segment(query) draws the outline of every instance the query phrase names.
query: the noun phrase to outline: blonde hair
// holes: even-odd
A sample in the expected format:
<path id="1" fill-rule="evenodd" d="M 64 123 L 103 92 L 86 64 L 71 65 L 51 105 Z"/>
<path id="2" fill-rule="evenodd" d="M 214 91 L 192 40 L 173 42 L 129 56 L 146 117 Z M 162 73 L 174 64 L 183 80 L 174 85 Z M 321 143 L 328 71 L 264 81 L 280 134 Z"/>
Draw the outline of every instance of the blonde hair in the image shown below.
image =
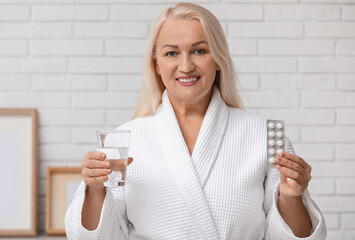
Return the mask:
<path id="1" fill-rule="evenodd" d="M 137 104 L 134 112 L 133 119 L 154 114 L 162 100 L 162 95 L 165 89 L 164 85 L 159 74 L 157 74 L 155 66 L 156 62 L 155 58 L 156 42 L 159 32 L 164 22 L 170 17 L 185 19 L 194 19 L 199 20 L 201 24 L 208 42 L 211 53 L 216 63 L 220 67 L 220 71 L 217 71 L 214 84 L 220 91 L 222 98 L 228 106 L 236 108 L 244 108 L 241 99 L 237 90 L 238 81 L 230 55 L 227 42 L 221 26 L 217 19 L 211 12 L 204 8 L 195 4 L 189 3 L 179 3 L 175 6 L 164 10 L 154 23 L 148 39 L 148 44 L 145 56 L 143 80 L 139 94 Z"/>

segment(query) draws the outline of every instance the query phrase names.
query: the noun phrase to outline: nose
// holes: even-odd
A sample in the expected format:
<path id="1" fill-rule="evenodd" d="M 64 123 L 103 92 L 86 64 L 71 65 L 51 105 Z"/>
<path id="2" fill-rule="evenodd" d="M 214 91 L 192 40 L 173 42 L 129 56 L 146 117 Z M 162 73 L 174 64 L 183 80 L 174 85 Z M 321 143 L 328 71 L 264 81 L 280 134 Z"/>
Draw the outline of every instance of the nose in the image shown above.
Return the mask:
<path id="1" fill-rule="evenodd" d="M 178 68 L 179 70 L 179 71 L 188 73 L 195 69 L 195 65 L 189 54 L 181 54 L 181 56 Z"/>

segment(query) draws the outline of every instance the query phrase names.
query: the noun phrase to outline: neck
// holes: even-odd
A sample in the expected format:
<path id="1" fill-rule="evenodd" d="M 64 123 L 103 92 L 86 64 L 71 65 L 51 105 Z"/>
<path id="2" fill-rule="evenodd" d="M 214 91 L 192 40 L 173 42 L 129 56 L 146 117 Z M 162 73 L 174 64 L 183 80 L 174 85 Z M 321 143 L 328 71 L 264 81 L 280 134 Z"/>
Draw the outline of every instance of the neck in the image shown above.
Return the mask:
<path id="1" fill-rule="evenodd" d="M 209 93 L 204 97 L 205 98 L 199 99 L 193 102 L 189 101 L 184 101 L 183 99 L 179 99 L 175 98 L 172 96 L 168 95 L 172 106 L 174 110 L 175 114 L 178 119 L 185 118 L 190 118 L 201 117 L 203 118 L 206 112 L 212 97 L 212 88 Z"/>

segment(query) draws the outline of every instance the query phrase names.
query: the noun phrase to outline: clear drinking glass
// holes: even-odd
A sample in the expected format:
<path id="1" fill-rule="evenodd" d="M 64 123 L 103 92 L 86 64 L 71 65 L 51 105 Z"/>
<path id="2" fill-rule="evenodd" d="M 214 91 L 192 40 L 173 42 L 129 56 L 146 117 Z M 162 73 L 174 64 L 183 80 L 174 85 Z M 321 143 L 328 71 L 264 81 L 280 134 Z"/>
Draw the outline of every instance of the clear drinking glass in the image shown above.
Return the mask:
<path id="1" fill-rule="evenodd" d="M 97 135 L 98 147 L 97 151 L 102 152 L 106 154 L 106 161 L 110 161 L 111 165 L 112 173 L 108 175 L 108 181 L 104 182 L 104 186 L 109 187 L 125 186 L 126 172 L 127 165 L 128 159 L 128 155 L 130 135 L 130 130 L 115 130 L 113 131 L 96 131 Z"/>

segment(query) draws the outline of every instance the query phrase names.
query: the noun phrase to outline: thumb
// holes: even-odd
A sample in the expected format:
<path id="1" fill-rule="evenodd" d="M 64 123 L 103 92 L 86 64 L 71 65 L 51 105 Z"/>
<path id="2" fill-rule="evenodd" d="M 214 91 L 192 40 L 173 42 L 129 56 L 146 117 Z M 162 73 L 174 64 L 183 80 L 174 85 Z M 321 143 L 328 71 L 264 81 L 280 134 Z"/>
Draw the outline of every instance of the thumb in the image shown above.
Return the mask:
<path id="1" fill-rule="evenodd" d="M 280 173 L 280 183 L 287 183 L 287 175 L 282 172 L 278 169 Z"/>
<path id="2" fill-rule="evenodd" d="M 128 161 L 127 165 L 131 164 L 133 162 L 133 158 L 132 157 L 128 157 Z"/>

